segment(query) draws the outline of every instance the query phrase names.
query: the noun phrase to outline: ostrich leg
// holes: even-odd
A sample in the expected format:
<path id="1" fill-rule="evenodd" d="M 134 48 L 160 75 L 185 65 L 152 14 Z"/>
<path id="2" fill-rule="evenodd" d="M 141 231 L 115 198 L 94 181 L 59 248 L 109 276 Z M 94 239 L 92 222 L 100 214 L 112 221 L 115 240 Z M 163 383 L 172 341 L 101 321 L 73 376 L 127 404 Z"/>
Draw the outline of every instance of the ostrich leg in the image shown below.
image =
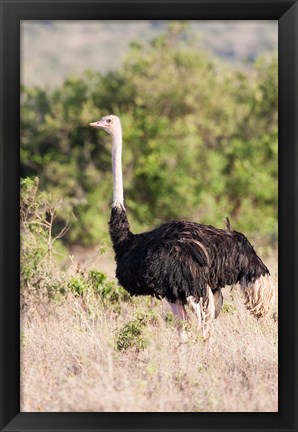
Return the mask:
<path id="1" fill-rule="evenodd" d="M 219 288 L 217 291 L 213 292 L 214 297 L 215 311 L 215 318 L 217 318 L 220 313 L 223 303 L 223 297 L 221 289 Z"/>
<path id="2" fill-rule="evenodd" d="M 179 319 L 179 320 L 183 321 L 187 320 L 187 314 L 184 306 L 179 300 L 174 303 L 171 303 L 171 302 L 167 300 L 167 301 L 171 308 L 173 315 Z M 181 342 L 186 342 L 188 338 L 187 339 L 187 335 L 184 329 L 179 326 L 178 329 L 178 331 Z"/>
<path id="3" fill-rule="evenodd" d="M 212 291 L 208 285 L 207 289 L 206 296 L 200 298 L 199 302 L 196 302 L 193 296 L 188 296 L 187 301 L 194 310 L 197 316 L 198 324 L 199 327 L 202 331 L 203 335 L 203 339 L 206 340 L 210 337 L 210 328 L 212 320 L 215 318 L 215 308 L 214 297 Z"/>
<path id="4" fill-rule="evenodd" d="M 180 301 L 176 301 L 175 303 L 168 302 L 172 310 L 173 315 L 177 317 L 178 319 L 183 320 L 187 320 L 187 314 L 184 306 Z"/>

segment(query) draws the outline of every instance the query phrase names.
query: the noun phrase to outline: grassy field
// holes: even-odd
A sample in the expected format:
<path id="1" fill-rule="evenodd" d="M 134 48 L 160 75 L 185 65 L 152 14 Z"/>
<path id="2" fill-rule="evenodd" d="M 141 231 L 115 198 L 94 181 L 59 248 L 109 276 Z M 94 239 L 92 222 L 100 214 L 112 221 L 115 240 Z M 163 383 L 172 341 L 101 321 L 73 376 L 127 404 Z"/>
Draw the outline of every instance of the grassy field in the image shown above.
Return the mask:
<path id="1" fill-rule="evenodd" d="M 21 316 L 21 412 L 51 412 L 64 411 L 97 412 L 107 411 L 124 412 L 276 412 L 278 408 L 278 365 L 277 294 L 275 307 L 266 318 L 258 321 L 245 310 L 239 287 L 223 289 L 225 301 L 219 318 L 214 321 L 211 338 L 205 343 L 196 328 L 194 316 L 189 311 L 190 321 L 185 330 L 186 338 L 181 339 L 179 330 L 181 326 L 174 322 L 165 303 L 149 298 L 139 298 L 117 304 L 107 303 L 92 297 L 83 299 L 69 293 L 60 300 L 41 303 Z M 273 255 L 264 260 L 271 270 L 277 291 L 277 257 Z M 107 260 L 100 263 L 111 272 L 112 263 Z M 91 262 L 87 260 L 83 265 L 87 268 Z M 97 262 L 93 255 L 92 266 Z M 127 340 L 131 346 L 124 345 Z"/>

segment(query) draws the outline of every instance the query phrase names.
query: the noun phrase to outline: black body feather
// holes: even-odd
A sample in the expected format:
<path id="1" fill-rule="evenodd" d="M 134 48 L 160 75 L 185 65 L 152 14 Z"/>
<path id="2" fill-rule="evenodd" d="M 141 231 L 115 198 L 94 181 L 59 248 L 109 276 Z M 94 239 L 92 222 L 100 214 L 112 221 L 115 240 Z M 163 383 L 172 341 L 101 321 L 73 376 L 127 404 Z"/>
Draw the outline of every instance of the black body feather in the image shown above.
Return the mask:
<path id="1" fill-rule="evenodd" d="M 171 221 L 151 231 L 140 234 L 133 234 L 130 230 L 125 210 L 120 207 L 112 208 L 109 230 L 115 252 L 117 265 L 116 276 L 120 284 L 132 295 L 151 295 L 160 298 L 165 298 L 171 302 L 180 301 L 184 304 L 188 296 L 193 296 L 197 301 L 206 295 L 207 285 L 214 293 L 227 285 L 231 285 L 239 282 L 243 284 L 253 283 L 262 276 L 269 275 L 268 269 L 256 254 L 252 246 L 244 235 L 229 228 L 226 230 L 191 222 L 177 221 Z"/>

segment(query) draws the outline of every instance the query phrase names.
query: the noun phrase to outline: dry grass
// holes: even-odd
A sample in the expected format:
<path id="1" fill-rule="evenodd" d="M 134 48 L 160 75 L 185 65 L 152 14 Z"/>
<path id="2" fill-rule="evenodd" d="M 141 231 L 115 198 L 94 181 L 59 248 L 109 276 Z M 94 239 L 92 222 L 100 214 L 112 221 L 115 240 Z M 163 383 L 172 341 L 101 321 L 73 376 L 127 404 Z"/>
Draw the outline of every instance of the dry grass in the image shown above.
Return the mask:
<path id="1" fill-rule="evenodd" d="M 224 309 L 214 324 L 211 339 L 205 343 L 196 330 L 194 320 L 187 330 L 188 340 L 182 344 L 176 327 L 165 319 L 167 312 L 163 302 L 139 298 L 132 302 L 123 304 L 120 314 L 93 301 L 92 305 L 97 314 L 92 314 L 85 304 L 73 296 L 60 303 L 51 303 L 22 318 L 21 355 L 21 412 L 46 411 L 61 411 L 99 412 L 103 411 L 126 412 L 144 411 L 149 412 L 274 412 L 278 410 L 277 365 L 277 307 L 268 317 L 258 321 L 245 310 L 239 289 L 231 292 L 227 287 L 224 291 L 225 301 Z M 137 313 L 146 310 L 156 310 L 158 318 L 157 322 L 147 326 L 145 332 L 150 344 L 144 349 L 131 348 L 125 351 L 116 351 L 115 346 L 115 331 L 136 317 Z M 276 281 L 278 276 L 273 272 Z"/>

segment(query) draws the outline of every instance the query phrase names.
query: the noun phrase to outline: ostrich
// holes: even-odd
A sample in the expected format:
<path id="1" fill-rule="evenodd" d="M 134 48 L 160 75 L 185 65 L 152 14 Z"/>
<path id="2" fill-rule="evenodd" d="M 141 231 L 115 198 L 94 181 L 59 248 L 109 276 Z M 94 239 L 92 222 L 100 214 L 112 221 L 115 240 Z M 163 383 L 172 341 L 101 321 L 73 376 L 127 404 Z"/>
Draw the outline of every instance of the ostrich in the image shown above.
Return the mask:
<path id="1" fill-rule="evenodd" d="M 122 169 L 122 131 L 120 119 L 114 115 L 108 115 L 89 125 L 93 127 L 101 128 L 112 136 L 113 199 L 109 224 L 109 231 L 116 259 L 116 276 L 120 284 L 132 295 L 151 295 L 160 299 L 164 298 L 170 304 L 173 314 L 182 320 L 187 319 L 185 305 L 189 304 L 194 310 L 205 340 L 209 338 L 211 321 L 218 316 L 223 302 L 222 288 L 239 282 L 243 292 L 247 309 L 258 318 L 264 316 L 273 304 L 274 291 L 269 271 L 262 261 L 256 254 L 253 247 L 242 233 L 232 230 L 228 221 L 226 229 L 219 229 L 212 226 L 186 221 L 170 221 L 151 231 L 138 234 L 131 233 L 124 203 Z"/>

